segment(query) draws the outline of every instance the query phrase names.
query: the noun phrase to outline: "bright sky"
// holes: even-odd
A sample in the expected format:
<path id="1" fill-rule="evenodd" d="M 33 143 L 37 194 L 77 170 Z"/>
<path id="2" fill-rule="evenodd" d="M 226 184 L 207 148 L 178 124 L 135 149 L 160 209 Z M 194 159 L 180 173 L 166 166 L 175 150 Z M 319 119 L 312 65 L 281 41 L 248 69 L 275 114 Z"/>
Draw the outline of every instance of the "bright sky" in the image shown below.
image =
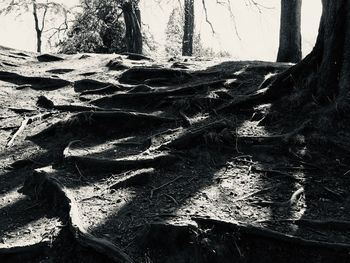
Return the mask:
<path id="1" fill-rule="evenodd" d="M 209 26 L 205 19 L 205 15 L 200 1 L 196 0 L 196 25 L 200 33 L 205 46 L 210 47 L 217 51 L 221 50 L 230 52 L 234 58 L 239 59 L 275 60 L 278 48 L 279 20 L 280 0 L 260 0 L 268 9 L 261 8 L 261 14 L 257 8 L 246 6 L 247 0 L 233 0 L 231 7 L 235 17 L 233 22 L 226 8 L 216 4 L 216 1 L 211 0 L 207 0 L 207 4 L 208 16 L 214 27 L 216 34 L 213 35 Z M 35 51 L 35 33 L 31 14 L 27 14 L 16 18 L 14 15 L 5 16 L 0 17 L 0 33 L 1 37 L 0 41 L 0 45 L 31 51 Z M 161 7 L 150 0 L 141 0 L 141 7 L 143 22 L 148 25 L 160 47 L 164 43 L 165 35 L 164 35 L 166 24 L 174 4 L 163 4 Z M 305 56 L 312 49 L 317 35 L 319 20 L 321 12 L 321 0 L 304 0 L 302 10 L 303 52 Z M 59 0 L 71 7 L 78 3 L 78 0 Z M 45 45 L 44 51 L 50 51 L 49 45 Z M 236 25 L 238 35 L 236 34 L 234 25 Z M 174 0 L 173 3 L 178 5 L 178 1 Z"/>

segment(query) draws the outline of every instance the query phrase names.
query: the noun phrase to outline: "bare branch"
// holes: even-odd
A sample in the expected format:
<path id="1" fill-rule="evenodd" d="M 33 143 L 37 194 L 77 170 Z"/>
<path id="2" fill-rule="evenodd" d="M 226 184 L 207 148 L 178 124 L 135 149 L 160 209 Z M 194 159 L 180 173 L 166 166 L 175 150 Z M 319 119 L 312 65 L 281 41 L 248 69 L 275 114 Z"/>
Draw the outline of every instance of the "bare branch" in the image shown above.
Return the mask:
<path id="1" fill-rule="evenodd" d="M 213 25 L 210 21 L 208 17 L 208 13 L 205 0 L 202 0 L 202 5 L 204 10 L 206 22 L 208 23 L 211 28 L 213 35 L 217 34 L 216 33 L 214 29 Z"/>

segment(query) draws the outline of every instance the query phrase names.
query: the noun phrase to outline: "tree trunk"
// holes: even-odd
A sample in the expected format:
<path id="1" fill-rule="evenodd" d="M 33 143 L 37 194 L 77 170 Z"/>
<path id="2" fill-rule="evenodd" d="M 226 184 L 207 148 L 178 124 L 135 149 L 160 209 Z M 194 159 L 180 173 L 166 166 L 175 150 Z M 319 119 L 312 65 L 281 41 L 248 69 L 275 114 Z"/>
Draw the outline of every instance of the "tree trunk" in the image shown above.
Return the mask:
<path id="1" fill-rule="evenodd" d="M 273 81 L 269 81 L 262 84 L 261 89 L 243 102 L 252 105 L 259 103 L 270 103 L 282 98 L 281 103 L 275 104 L 289 111 L 293 110 L 298 116 L 311 118 L 314 122 L 315 127 L 322 130 L 335 131 L 337 127 L 344 127 L 345 123 L 350 111 L 350 0 L 322 0 L 323 8 L 317 40 L 314 48 L 311 53 L 298 63 L 276 77 Z M 236 103 L 234 106 L 240 105 Z"/>
<path id="2" fill-rule="evenodd" d="M 38 16 L 37 9 L 37 4 L 35 0 L 33 0 L 32 3 L 33 10 L 33 14 L 35 26 L 37 42 L 37 52 L 41 53 L 42 39 L 41 40 L 42 34 L 42 29 L 40 29 Z"/>
<path id="3" fill-rule="evenodd" d="M 122 8 L 124 16 L 124 20 L 126 29 L 125 38 L 127 49 L 128 52 L 133 53 L 142 54 L 143 43 L 141 29 L 141 14 L 139 9 L 132 1 L 128 1 L 123 4 Z"/>
<path id="4" fill-rule="evenodd" d="M 193 46 L 194 26 L 194 0 L 185 0 L 184 11 L 184 29 L 183 42 L 182 55 L 185 56 L 192 56 L 193 52 Z"/>
<path id="5" fill-rule="evenodd" d="M 277 62 L 291 62 L 296 63 L 300 61 L 302 57 L 301 42 L 301 10 L 302 0 L 281 0 L 281 7 L 280 30 L 280 36 L 279 49 L 278 53 Z"/>
<path id="6" fill-rule="evenodd" d="M 42 34 L 41 31 L 37 31 L 36 34 L 37 32 L 37 52 L 40 53 L 41 53 L 42 42 L 41 38 Z"/>

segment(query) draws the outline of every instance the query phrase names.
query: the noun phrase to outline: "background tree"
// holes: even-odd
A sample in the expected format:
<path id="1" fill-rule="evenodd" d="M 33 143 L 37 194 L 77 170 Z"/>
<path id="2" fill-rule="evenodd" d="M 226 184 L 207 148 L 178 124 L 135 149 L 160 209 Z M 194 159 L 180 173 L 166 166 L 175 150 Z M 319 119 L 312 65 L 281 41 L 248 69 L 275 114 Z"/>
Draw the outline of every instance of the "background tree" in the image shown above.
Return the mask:
<path id="1" fill-rule="evenodd" d="M 184 29 L 183 31 L 182 50 L 182 55 L 185 56 L 192 56 L 193 52 L 193 48 L 194 28 L 194 18 L 195 20 L 194 13 L 194 0 L 185 0 L 184 3 L 184 21 L 183 25 Z"/>
<path id="2" fill-rule="evenodd" d="M 301 36 L 301 12 L 302 0 L 281 0 L 280 30 L 279 51 L 278 50 L 277 62 L 293 62 L 295 63 L 300 61 L 302 57 Z"/>
<path id="3" fill-rule="evenodd" d="M 125 27 L 125 38 L 127 50 L 128 52 L 142 54 L 143 48 L 143 39 L 141 29 L 141 13 L 137 3 L 140 1 L 132 0 L 128 0 L 122 3 L 121 8 L 123 12 Z"/>
<path id="4" fill-rule="evenodd" d="M 343 128 L 348 122 L 350 106 L 350 12 L 350 2 L 347 0 L 322 0 L 323 9 L 316 43 L 312 51 L 300 62 L 274 78 L 266 81 L 257 92 L 250 95 L 246 98 L 232 104 L 230 108 L 241 107 L 263 103 L 269 103 L 274 102 L 275 110 L 268 116 L 276 118 L 279 115 L 282 119 L 281 110 L 294 111 L 296 116 L 300 116 L 304 122 L 306 116 L 309 130 L 323 130 L 329 133 L 338 131 L 338 128 Z"/>
<path id="5" fill-rule="evenodd" d="M 168 56 L 173 57 L 182 56 L 183 43 L 182 38 L 184 34 L 184 15 L 182 11 L 179 7 L 175 7 L 172 11 L 169 17 L 167 24 L 165 35 L 166 35 L 165 48 L 165 52 Z M 223 52 L 217 53 L 211 48 L 205 47 L 202 42 L 199 32 L 196 32 L 196 27 L 194 27 L 193 45 L 192 50 L 192 55 L 196 57 L 215 57 L 213 56 L 227 57 L 231 55 L 227 52 Z"/>
<path id="6" fill-rule="evenodd" d="M 111 53 L 115 52 L 118 53 L 126 51 L 126 46 L 124 41 L 125 27 L 122 18 L 122 11 L 117 1 L 111 0 L 94 0 L 92 1 L 81 1 L 81 11 L 77 13 L 68 33 L 66 38 L 59 43 L 60 52 L 71 54 L 79 52 Z"/>
<path id="7" fill-rule="evenodd" d="M 1 3 L 2 8 L 0 12 L 2 14 L 8 15 L 6 14 L 14 13 L 20 15 L 24 13 L 31 12 L 33 16 L 34 23 L 36 35 L 37 45 L 37 52 L 42 52 L 42 37 L 46 27 L 48 17 L 58 16 L 62 16 L 67 18 L 67 14 L 68 10 L 63 4 L 56 2 L 52 1 L 28 0 L 2 0 Z"/>

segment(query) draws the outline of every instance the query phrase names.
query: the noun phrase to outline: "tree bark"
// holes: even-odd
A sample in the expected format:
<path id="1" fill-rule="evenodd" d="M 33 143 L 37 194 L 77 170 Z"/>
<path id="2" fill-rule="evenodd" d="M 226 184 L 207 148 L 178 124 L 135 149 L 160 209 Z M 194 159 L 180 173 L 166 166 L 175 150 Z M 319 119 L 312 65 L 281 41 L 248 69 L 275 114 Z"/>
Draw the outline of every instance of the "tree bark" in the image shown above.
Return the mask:
<path id="1" fill-rule="evenodd" d="M 300 61 L 302 57 L 301 42 L 301 10 L 302 0 L 281 0 L 281 8 L 280 29 L 279 52 L 278 50 L 277 62 L 291 62 L 296 63 Z"/>
<path id="2" fill-rule="evenodd" d="M 183 40 L 182 55 L 185 56 L 192 56 L 193 52 L 193 46 L 194 26 L 194 0 L 185 0 L 184 11 L 184 31 Z"/>
<path id="3" fill-rule="evenodd" d="M 132 1 L 126 1 L 122 6 L 122 8 L 124 16 L 124 20 L 126 29 L 125 38 L 127 49 L 127 51 L 131 53 L 142 54 L 143 48 L 143 43 L 141 29 L 141 14 L 139 9 L 137 5 Z"/>

